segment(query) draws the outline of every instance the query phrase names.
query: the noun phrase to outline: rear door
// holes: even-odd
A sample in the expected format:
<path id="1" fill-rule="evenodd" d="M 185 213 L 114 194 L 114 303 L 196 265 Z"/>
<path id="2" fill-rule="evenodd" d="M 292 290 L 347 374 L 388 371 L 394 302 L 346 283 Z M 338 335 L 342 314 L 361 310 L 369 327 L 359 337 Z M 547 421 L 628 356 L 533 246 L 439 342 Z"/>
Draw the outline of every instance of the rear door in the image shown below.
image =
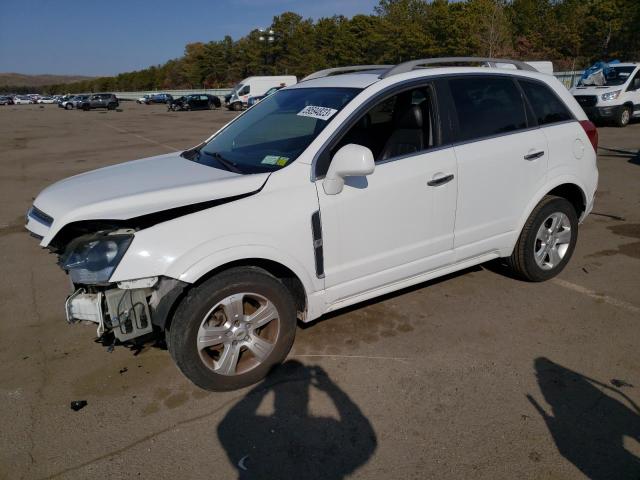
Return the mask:
<path id="1" fill-rule="evenodd" d="M 548 150 L 546 138 L 538 128 L 528 109 L 524 95 L 513 77 L 505 75 L 466 75 L 448 79 L 450 99 L 456 115 L 454 126 L 457 142 L 454 150 L 458 164 L 458 193 L 455 226 L 455 238 L 456 260 L 460 261 L 492 252 L 510 245 L 521 218 L 534 195 L 545 183 L 547 170 Z"/>

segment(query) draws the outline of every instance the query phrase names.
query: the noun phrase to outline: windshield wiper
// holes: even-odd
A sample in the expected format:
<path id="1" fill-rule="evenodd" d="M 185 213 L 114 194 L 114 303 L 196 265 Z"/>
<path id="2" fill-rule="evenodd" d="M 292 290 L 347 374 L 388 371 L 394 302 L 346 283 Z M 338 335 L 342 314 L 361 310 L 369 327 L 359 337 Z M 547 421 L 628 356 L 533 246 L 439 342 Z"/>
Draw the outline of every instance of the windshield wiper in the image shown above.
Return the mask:
<path id="1" fill-rule="evenodd" d="M 215 152 L 211 153 L 203 151 L 213 157 L 228 170 L 235 173 L 241 174 L 244 172 L 236 166 L 236 164 L 224 158 L 219 152 Z"/>
<path id="2" fill-rule="evenodd" d="M 184 151 L 180 154 L 181 157 L 186 159 L 188 160 L 192 160 L 196 159 L 199 155 L 200 151 L 198 147 L 192 149 Z"/>

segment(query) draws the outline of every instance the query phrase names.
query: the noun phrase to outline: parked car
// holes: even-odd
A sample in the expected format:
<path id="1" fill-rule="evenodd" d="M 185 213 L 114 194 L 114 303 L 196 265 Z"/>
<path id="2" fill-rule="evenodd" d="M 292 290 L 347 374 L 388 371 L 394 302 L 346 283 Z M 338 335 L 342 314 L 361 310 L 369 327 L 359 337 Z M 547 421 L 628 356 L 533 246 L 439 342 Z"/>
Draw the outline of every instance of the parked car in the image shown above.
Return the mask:
<path id="1" fill-rule="evenodd" d="M 284 85 L 280 85 L 282 86 L 273 87 L 266 91 L 264 95 L 252 96 L 249 97 L 247 101 L 247 106 L 250 107 L 254 105 L 265 98 L 266 97 L 276 92 L 282 88 L 284 87 Z"/>
<path id="2" fill-rule="evenodd" d="M 136 103 L 141 104 L 148 104 L 149 98 L 152 96 L 148 94 L 145 94 L 137 99 L 136 102 Z"/>
<path id="3" fill-rule="evenodd" d="M 75 107 L 80 108 L 85 111 L 102 108 L 110 110 L 115 110 L 119 106 L 119 102 L 117 98 L 114 94 L 106 93 L 100 93 L 91 95 Z"/>
<path id="4" fill-rule="evenodd" d="M 75 109 L 80 108 L 83 102 L 89 98 L 89 95 L 76 95 L 71 97 L 67 100 L 62 102 L 61 106 L 67 110 Z"/>
<path id="5" fill-rule="evenodd" d="M 60 96 L 57 101 L 57 103 L 58 107 L 63 108 L 67 107 L 66 106 L 66 103 L 72 99 L 73 97 L 73 95 L 63 95 L 65 96 Z"/>
<path id="6" fill-rule="evenodd" d="M 249 96 L 263 96 L 271 87 L 294 85 L 297 81 L 296 76 L 254 76 L 245 78 L 235 86 L 233 88 L 228 101 L 225 99 L 225 103 L 228 109 L 232 110 L 239 111 L 247 107 Z"/>
<path id="7" fill-rule="evenodd" d="M 608 66 L 607 71 L 602 77 L 601 85 L 585 85 L 582 81 L 575 87 L 570 90 L 590 119 L 599 122 L 612 122 L 620 127 L 626 127 L 632 118 L 640 116 L 640 63 L 617 63 Z"/>
<path id="8" fill-rule="evenodd" d="M 37 102 L 37 103 L 42 104 L 53 104 L 55 101 L 53 97 L 51 96 L 43 96 L 45 97 L 40 97 Z"/>
<path id="9" fill-rule="evenodd" d="M 169 104 L 173 99 L 172 95 L 163 93 L 159 93 L 161 94 L 157 94 L 151 95 L 151 96 L 148 101 L 149 104 Z"/>
<path id="10" fill-rule="evenodd" d="M 220 108 L 221 104 L 220 99 L 216 96 L 208 94 L 192 94 L 180 97 L 176 99 L 172 99 L 168 105 L 168 111 L 191 110 L 196 110 Z"/>
<path id="11" fill-rule="evenodd" d="M 209 390 L 236 389 L 258 381 L 290 352 L 298 321 L 309 322 L 326 313 L 500 257 L 518 277 L 535 282 L 553 278 L 565 268 L 576 246 L 578 227 L 592 209 L 598 178 L 596 162 L 597 131 L 568 90 L 555 78 L 519 61 L 504 60 L 519 69 L 439 66 L 444 59 L 425 59 L 390 66 L 357 66 L 318 72 L 271 95 L 194 148 L 103 168 L 52 184 L 38 195 L 28 213 L 26 228 L 58 257 L 58 264 L 68 273 L 74 289 L 65 304 L 69 323 L 86 320 L 97 325 L 97 333 L 125 342 L 155 332 L 166 336 L 168 349 L 180 370 L 195 384 Z M 455 62 L 475 64 L 495 60 L 461 58 Z"/>
<path id="12" fill-rule="evenodd" d="M 28 96 L 24 95 L 18 95 L 13 98 L 13 101 L 15 105 L 27 104 L 31 104 L 33 103 L 32 99 Z"/>
<path id="13" fill-rule="evenodd" d="M 13 105 L 14 103 L 13 98 L 9 96 L 0 96 L 0 105 Z"/>

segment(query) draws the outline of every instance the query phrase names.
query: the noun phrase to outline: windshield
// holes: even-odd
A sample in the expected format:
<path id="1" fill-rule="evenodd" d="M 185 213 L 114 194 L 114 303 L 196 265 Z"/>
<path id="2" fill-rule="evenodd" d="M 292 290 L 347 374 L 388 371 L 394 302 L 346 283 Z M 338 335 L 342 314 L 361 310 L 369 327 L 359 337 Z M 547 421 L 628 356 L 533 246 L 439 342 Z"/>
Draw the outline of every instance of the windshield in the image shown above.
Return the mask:
<path id="1" fill-rule="evenodd" d="M 258 173 L 275 171 L 293 162 L 308 146 L 326 126 L 334 115 L 344 107 L 361 90 L 352 88 L 298 88 L 289 90 L 281 90 L 257 104 L 228 126 L 206 144 L 198 148 L 197 152 L 192 151 L 184 152 L 184 157 L 205 165 L 235 171 L 239 173 Z"/>
<path id="2" fill-rule="evenodd" d="M 635 69 L 635 66 L 622 66 L 618 67 L 609 67 L 606 75 L 603 84 L 598 86 L 618 86 L 624 84 L 628 79 Z M 580 86 L 588 86 L 583 84 L 581 79 L 579 83 Z"/>

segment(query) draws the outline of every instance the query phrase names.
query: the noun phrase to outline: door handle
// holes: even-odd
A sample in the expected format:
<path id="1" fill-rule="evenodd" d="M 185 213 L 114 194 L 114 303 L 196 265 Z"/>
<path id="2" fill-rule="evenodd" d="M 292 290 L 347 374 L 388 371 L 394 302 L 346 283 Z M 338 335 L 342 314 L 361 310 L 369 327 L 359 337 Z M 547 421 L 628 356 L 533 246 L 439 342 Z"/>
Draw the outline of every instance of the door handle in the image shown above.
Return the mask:
<path id="1" fill-rule="evenodd" d="M 534 160 L 543 156 L 545 152 L 543 151 L 533 152 L 535 153 L 526 154 L 524 157 L 525 160 Z"/>
<path id="2" fill-rule="evenodd" d="M 435 178 L 427 182 L 428 187 L 429 186 L 438 186 L 443 185 L 449 182 L 454 179 L 454 175 L 453 174 L 449 174 L 441 177 Z"/>

